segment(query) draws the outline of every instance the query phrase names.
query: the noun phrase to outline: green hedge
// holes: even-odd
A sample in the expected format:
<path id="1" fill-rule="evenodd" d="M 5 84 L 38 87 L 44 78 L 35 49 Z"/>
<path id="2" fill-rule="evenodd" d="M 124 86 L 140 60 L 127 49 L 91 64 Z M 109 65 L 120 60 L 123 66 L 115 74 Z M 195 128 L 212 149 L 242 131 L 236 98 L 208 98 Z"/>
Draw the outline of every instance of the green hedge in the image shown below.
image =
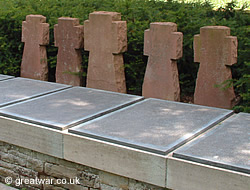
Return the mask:
<path id="1" fill-rule="evenodd" d="M 53 28 L 59 17 L 66 16 L 79 18 L 81 22 L 88 19 L 89 13 L 100 10 L 121 12 L 123 20 L 127 21 L 128 33 L 128 50 L 124 55 L 127 86 L 129 93 L 136 94 L 141 94 L 141 89 L 147 61 L 147 57 L 143 55 L 143 44 L 144 30 L 148 29 L 151 22 L 175 22 L 178 26 L 178 31 L 183 32 L 184 36 L 183 47 L 183 56 L 178 62 L 182 99 L 192 96 L 194 92 L 195 82 L 199 64 L 193 62 L 193 36 L 200 33 L 200 27 L 211 25 L 223 25 L 231 28 L 231 35 L 238 37 L 238 63 L 232 67 L 234 81 L 236 94 L 241 97 L 238 106 L 234 108 L 238 111 L 243 111 L 250 112 L 249 97 L 250 97 L 249 82 L 249 70 L 250 66 L 249 57 L 249 46 L 250 42 L 249 35 L 249 29 L 250 19 L 249 14 L 242 9 L 235 11 L 235 3 L 229 3 L 226 8 L 221 8 L 215 11 L 209 2 L 201 3 L 187 3 L 171 1 L 141 0 L 56 0 L 0 0 L 0 73 L 19 76 L 23 47 L 23 43 L 21 43 L 21 28 L 22 22 L 28 14 L 40 14 L 46 16 L 47 21 L 50 25 L 50 44 L 48 47 L 48 57 L 50 77 L 50 81 L 54 81 L 57 49 L 54 45 Z M 86 72 L 88 57 L 88 52 L 83 51 L 83 66 Z"/>

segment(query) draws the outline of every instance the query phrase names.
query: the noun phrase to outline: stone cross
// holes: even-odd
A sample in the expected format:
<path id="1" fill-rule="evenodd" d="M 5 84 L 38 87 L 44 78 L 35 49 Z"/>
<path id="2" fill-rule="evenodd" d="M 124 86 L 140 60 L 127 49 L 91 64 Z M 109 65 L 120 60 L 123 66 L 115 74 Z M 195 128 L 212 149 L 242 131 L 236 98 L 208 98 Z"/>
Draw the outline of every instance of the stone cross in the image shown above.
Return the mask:
<path id="1" fill-rule="evenodd" d="M 127 30 L 126 21 L 121 21 L 121 14 L 116 12 L 107 12 L 101 11 L 91 13 L 88 20 L 84 22 L 84 44 L 85 50 L 90 51 L 89 55 L 89 59 L 87 77 L 87 87 L 100 89 L 112 91 L 117 92 L 126 93 L 126 86 L 125 79 L 123 58 L 122 53 L 127 50 Z"/>
<path id="2" fill-rule="evenodd" d="M 22 42 L 24 42 L 24 48 L 21 66 L 21 76 L 23 77 L 41 80 L 47 81 L 48 79 L 48 69 L 47 58 L 46 47 L 49 43 L 49 24 L 44 22 L 46 22 L 46 17 L 45 17 L 41 15 L 27 15 L 26 17 L 26 21 L 22 21 Z"/>
<path id="3" fill-rule="evenodd" d="M 182 47 L 183 35 L 181 32 L 177 32 L 177 26 L 175 23 L 167 22 L 157 22 L 150 24 L 150 29 L 146 30 L 144 34 L 144 55 L 149 56 L 142 91 L 142 95 L 145 97 L 158 98 L 167 100 L 180 101 L 180 92 L 178 72 L 177 65 L 177 59 L 182 58 Z"/>
<path id="4" fill-rule="evenodd" d="M 223 26 L 208 26 L 200 28 L 200 35 L 194 35 L 194 62 L 200 62 L 200 65 L 196 82 L 196 87 L 194 97 L 194 103 L 197 104 L 216 107 L 222 108 L 226 108 L 230 109 L 233 105 L 233 101 L 235 97 L 234 90 L 232 86 L 226 89 L 222 89 L 215 86 L 221 84 L 227 80 L 232 78 L 231 70 L 229 66 L 234 65 L 237 61 L 237 37 L 230 36 L 230 28 Z"/>
<path id="5" fill-rule="evenodd" d="M 81 48 L 83 48 L 83 42 L 84 44 L 83 37 L 84 37 L 83 32 L 84 32 L 83 25 L 79 25 L 79 19 L 75 18 L 68 18 L 62 17 L 58 19 L 58 24 L 54 25 L 55 46 L 58 47 L 57 63 L 56 70 L 56 82 L 76 86 L 82 86 L 82 67 L 81 65 L 82 61 Z"/>

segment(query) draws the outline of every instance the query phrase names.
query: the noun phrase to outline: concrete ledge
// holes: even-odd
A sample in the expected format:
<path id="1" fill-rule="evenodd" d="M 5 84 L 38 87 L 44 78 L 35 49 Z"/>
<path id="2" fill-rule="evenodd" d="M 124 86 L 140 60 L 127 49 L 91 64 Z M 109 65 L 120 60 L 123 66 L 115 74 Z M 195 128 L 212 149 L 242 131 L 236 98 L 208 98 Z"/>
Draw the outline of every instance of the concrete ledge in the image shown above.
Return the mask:
<path id="1" fill-rule="evenodd" d="M 0 131 L 1 129 L 0 137 L 0 141 L 6 142 L 12 144 L 33 150 L 46 154 L 60 158 L 63 158 L 63 134 L 56 130 L 51 129 L 37 125 L 21 121 L 0 116 Z"/>
<path id="2" fill-rule="evenodd" d="M 90 138 L 68 133 L 65 131 L 63 132 L 17 120 L 3 117 L 0 117 L 1 128 L 0 141 L 9 143 L 36 151 L 52 156 L 63 159 L 100 170 L 143 182 L 165 188 L 182 190 L 209 190 L 213 189 L 228 190 L 238 190 L 247 189 L 250 185 L 250 175 L 207 165 L 168 156 L 164 156 L 128 147 Z"/>
<path id="3" fill-rule="evenodd" d="M 0 74 L 0 81 L 6 80 L 10 79 L 15 77 L 14 76 L 4 75 Z"/>
<path id="4" fill-rule="evenodd" d="M 106 142 L 76 135 L 72 134 L 64 134 L 64 158 L 67 160 L 85 165 L 105 171 L 144 182 L 158 186 L 162 187 L 166 187 L 166 156 L 159 155 L 142 151 L 135 149 L 117 145 L 110 143 Z"/>
<path id="5" fill-rule="evenodd" d="M 167 188 L 173 189 L 184 190 L 210 190 L 214 189 L 223 190 L 245 190 L 249 189 L 250 185 L 250 175 L 242 173 L 206 165 L 184 160 L 171 157 L 169 157 L 167 163 Z"/>

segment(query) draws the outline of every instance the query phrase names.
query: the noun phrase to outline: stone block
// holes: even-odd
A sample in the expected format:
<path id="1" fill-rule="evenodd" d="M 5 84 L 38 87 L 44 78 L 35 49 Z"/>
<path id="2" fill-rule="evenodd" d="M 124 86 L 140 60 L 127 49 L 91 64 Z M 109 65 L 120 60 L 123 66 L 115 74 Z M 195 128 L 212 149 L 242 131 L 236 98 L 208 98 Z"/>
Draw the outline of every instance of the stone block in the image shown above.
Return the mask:
<path id="1" fill-rule="evenodd" d="M 234 106 L 234 102 L 235 96 L 233 86 L 231 86 L 225 89 L 220 89 L 227 85 L 223 85 L 224 82 L 232 79 L 232 76 L 230 66 L 237 62 L 237 38 L 230 35 L 230 28 L 223 26 L 208 26 L 200 28 L 200 35 L 195 35 L 194 40 L 194 62 L 200 62 L 200 65 L 196 82 L 196 85 L 194 97 L 194 103 L 197 104 L 216 107 L 230 109 Z M 220 86 L 222 87 L 215 87 Z"/>
<path id="2" fill-rule="evenodd" d="M 79 25 L 79 19 L 75 18 L 62 17 L 58 19 L 58 24 L 54 25 L 55 46 L 58 47 L 57 63 L 56 70 L 56 82 L 76 86 L 82 86 L 83 82 L 82 69 L 82 59 L 81 50 L 83 47 L 83 40 L 84 36 L 83 31 L 84 33 L 83 25 Z"/>
<path id="3" fill-rule="evenodd" d="M 123 190 L 129 189 L 128 187 L 129 183 L 129 179 L 124 177 L 120 176 L 105 172 L 101 171 L 100 170 L 99 175 L 101 184 L 106 184 L 111 186 L 116 187 L 119 189 L 125 189 Z"/>
<path id="4" fill-rule="evenodd" d="M 21 78 L 14 78 L 14 79 L 2 81 L 0 83 L 0 92 L 1 90 L 0 97 L 0 107 L 6 106 L 15 103 L 47 94 L 57 91 L 65 89 L 70 87 L 71 86 L 59 84 L 41 81 L 29 79 Z"/>
<path id="5" fill-rule="evenodd" d="M 88 189 L 90 188 L 86 187 L 80 185 L 70 184 L 66 184 L 65 187 L 66 189 L 75 190 L 90 190 Z"/>
<path id="6" fill-rule="evenodd" d="M 224 190 L 245 190 L 249 189 L 250 183 L 250 175 L 230 170 L 223 169 L 211 166 L 185 160 L 176 158 L 169 157 L 167 163 L 167 188 L 171 189 L 186 190 L 209 190 L 213 189 Z"/>
<path id="7" fill-rule="evenodd" d="M 155 99 L 147 99 L 147 100 L 139 102 L 130 106 L 99 118 L 79 125 L 69 129 L 69 132 L 72 133 L 101 140 L 142 150 L 163 155 L 166 155 L 183 144 L 204 132 L 231 115 L 233 112 L 229 110 L 215 108 L 181 103 Z"/>
<path id="8" fill-rule="evenodd" d="M 16 166 L 14 164 L 7 162 L 5 161 L 7 160 L 2 160 L 5 158 L 2 156 L 6 156 L 1 153 L 0 154 L 0 166 L 3 168 L 13 170 L 13 168 Z"/>
<path id="9" fill-rule="evenodd" d="M 99 176 L 88 172 L 82 171 L 81 173 L 80 171 L 79 177 L 81 184 L 90 188 L 100 188 L 100 183 Z"/>
<path id="10" fill-rule="evenodd" d="M 0 176 L 7 177 L 12 177 L 14 179 L 18 178 L 19 176 L 20 175 L 16 173 L 10 169 L 7 169 L 0 166 Z"/>
<path id="11" fill-rule="evenodd" d="M 229 118 L 218 125 L 208 132 L 204 134 L 197 139 L 190 143 L 185 145 L 173 153 L 173 157 L 180 158 L 187 160 L 218 167 L 243 173 L 250 174 L 250 151 L 249 153 L 250 147 L 249 139 L 250 129 L 250 114 L 240 113 Z"/>
<path id="12" fill-rule="evenodd" d="M 148 98 L 156 98 L 163 99 L 167 100 L 180 101 L 180 95 L 179 78 L 177 64 L 177 59 L 182 58 L 182 47 L 183 35 L 181 32 L 177 32 L 177 26 L 175 23 L 167 22 L 157 22 L 150 24 L 150 29 L 146 30 L 144 34 L 144 55 L 149 56 L 142 91 L 142 95 Z"/>
<path id="13" fill-rule="evenodd" d="M 37 177 L 38 177 L 38 172 L 36 172 L 30 169 L 20 166 L 15 166 L 13 169 L 14 172 L 19 174 L 21 178 L 22 177 L 24 178 L 28 179 L 26 178 L 31 178 L 33 179 Z"/>
<path id="14" fill-rule="evenodd" d="M 25 42 L 24 47 L 22 60 L 21 67 L 21 75 L 22 77 L 35 79 L 47 81 L 48 79 L 48 69 L 47 58 L 46 47 L 49 43 L 49 25 L 46 21 L 46 17 L 45 17 L 41 15 L 27 15 L 26 17 L 26 21 L 23 21 L 22 26 L 22 42 Z"/>
<path id="15" fill-rule="evenodd" d="M 17 186 L 18 188 L 25 187 L 21 189 L 22 190 L 22 189 L 35 190 L 41 190 L 43 186 L 41 183 L 37 183 L 37 185 L 34 179 L 38 178 L 38 176 L 34 177 L 26 176 L 20 176 L 20 182 L 22 179 L 22 184 Z"/>
<path id="16" fill-rule="evenodd" d="M 61 130 L 66 129 L 75 125 L 81 123 L 88 121 L 92 119 L 134 103 L 143 99 L 142 97 L 98 90 L 80 87 L 74 87 L 69 89 L 44 96 L 43 97 L 34 99 L 10 106 L 0 109 L 0 115 L 6 116 L 10 118 L 14 118 L 43 126 Z"/>
<path id="17" fill-rule="evenodd" d="M 19 158 L 20 157 L 14 156 L 16 155 L 10 154 L 8 151 L 7 153 L 1 152 L 0 155 L 1 160 L 5 161 L 9 163 L 14 164 L 21 166 L 25 166 L 26 164 L 24 160 Z"/>
<path id="18" fill-rule="evenodd" d="M 44 168 L 43 162 L 39 160 L 34 158 L 29 158 L 28 156 L 28 159 L 26 161 L 26 167 L 29 168 L 30 168 L 35 171 L 39 172 L 43 172 L 44 170 L 43 166 Z"/>
<path id="19" fill-rule="evenodd" d="M 152 185 L 138 181 L 133 179 L 129 179 L 129 185 L 128 190 L 167 190 L 166 188 L 162 187 L 156 187 Z"/>
<path id="20" fill-rule="evenodd" d="M 5 163 L 1 161 L 6 161 L 4 162 L 8 163 L 12 165 L 5 165 L 4 167 L 9 168 L 9 166 L 13 169 L 12 164 L 21 166 L 26 167 L 29 169 L 31 169 L 37 172 L 43 172 L 43 162 L 34 158 L 30 157 L 27 156 L 17 151 L 15 151 L 11 150 L 6 153 L 4 152 L 0 152 L 0 162 L 3 167 L 4 164 Z"/>
<path id="21" fill-rule="evenodd" d="M 103 190 L 124 190 L 121 188 L 115 187 L 108 185 L 104 184 L 101 184 L 101 185 L 100 189 Z M 93 189 L 92 189 L 90 190 L 95 190 Z"/>
<path id="22" fill-rule="evenodd" d="M 44 185 L 43 189 L 46 190 L 67 190 L 65 188 L 53 186 L 54 185 L 45 184 L 47 185 Z"/>
<path id="23" fill-rule="evenodd" d="M 78 176 L 78 171 L 76 169 L 63 166 L 64 165 L 58 165 L 47 163 L 45 163 L 45 171 L 44 171 L 46 175 L 52 176 L 54 177 L 64 179 L 62 178 L 72 179 Z"/>
<path id="24" fill-rule="evenodd" d="M 122 176 L 135 179 L 141 181 L 156 185 L 161 187 L 165 187 L 166 173 L 166 157 L 145 152 L 134 149 L 113 144 L 72 134 L 65 134 L 64 139 L 64 158 L 67 160 L 92 167 L 97 169 L 116 174 Z"/>
<path id="25" fill-rule="evenodd" d="M 6 153 L 7 153 L 11 146 L 8 144 L 4 142 L 0 141 L 0 151 Z"/>
<path id="26" fill-rule="evenodd" d="M 0 137 L 0 141 L 6 142 L 12 144 L 33 150 L 39 152 L 53 156 L 61 158 L 63 157 L 63 139 L 62 134 L 52 129 L 47 128 L 37 125 L 21 121 L 0 116 L 0 126 L 1 130 Z"/>
<path id="27" fill-rule="evenodd" d="M 84 44 L 85 50 L 90 51 L 89 55 L 89 59 L 87 77 L 87 87 L 100 89 L 112 91 L 117 92 L 126 93 L 126 86 L 125 79 L 123 58 L 122 53 L 127 50 L 127 28 L 126 21 L 121 21 L 121 14 L 116 12 L 110 12 L 98 11 L 89 14 L 89 20 L 84 22 Z"/>

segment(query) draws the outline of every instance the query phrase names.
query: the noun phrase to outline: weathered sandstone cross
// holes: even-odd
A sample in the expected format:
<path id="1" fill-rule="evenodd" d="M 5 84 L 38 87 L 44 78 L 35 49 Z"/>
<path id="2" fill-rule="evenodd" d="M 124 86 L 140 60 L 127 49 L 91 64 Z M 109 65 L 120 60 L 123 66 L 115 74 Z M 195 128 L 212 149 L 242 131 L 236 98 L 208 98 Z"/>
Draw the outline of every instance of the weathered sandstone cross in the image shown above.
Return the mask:
<path id="1" fill-rule="evenodd" d="M 144 54 L 149 56 L 145 75 L 144 79 L 142 95 L 146 97 L 159 98 L 161 99 L 179 101 L 180 99 L 180 91 L 178 73 L 177 64 L 176 60 L 182 57 L 182 48 L 183 34 L 177 31 L 177 26 L 175 23 L 167 22 L 157 22 L 150 24 L 150 29 L 146 30 L 144 34 Z"/>
<path id="2" fill-rule="evenodd" d="M 105 12 L 101 11 L 91 13 L 88 20 L 84 22 L 84 46 L 85 50 L 90 51 L 89 56 L 88 70 L 87 77 L 87 87 L 100 89 L 118 92 L 126 93 L 126 88 L 123 59 L 122 52 L 125 52 L 127 49 L 127 30 L 126 21 L 120 21 L 121 17 L 120 13 L 114 12 Z"/>
<path id="3" fill-rule="evenodd" d="M 41 15 L 27 15 L 26 17 L 26 21 L 23 21 L 22 26 L 22 42 L 24 42 L 24 48 L 21 66 L 21 76 L 23 77 L 41 80 L 47 81 L 48 79 L 48 71 L 47 58 L 46 47 L 49 43 L 49 24 L 45 23 L 47 18 Z"/>
<path id="4" fill-rule="evenodd" d="M 58 19 L 58 24 L 54 25 L 55 46 L 59 47 L 58 48 L 57 62 L 56 71 L 56 82 L 76 86 L 82 86 L 82 67 L 81 65 L 82 61 L 81 48 L 83 48 L 83 34 L 84 30 L 82 25 L 79 25 L 79 19 L 75 18 L 68 18 L 62 17 Z"/>
<path id="5" fill-rule="evenodd" d="M 223 26 L 207 26 L 200 29 L 200 35 L 195 35 L 194 40 L 194 62 L 200 62 L 199 70 L 196 82 L 196 87 L 194 97 L 194 103 L 197 104 L 216 107 L 223 108 L 232 108 L 233 104 L 233 101 L 235 97 L 234 90 L 232 86 L 226 89 L 222 89 L 215 86 L 221 84 L 227 80 L 232 79 L 232 76 L 230 66 L 237 62 L 237 37 L 230 36 L 230 28 Z"/>

